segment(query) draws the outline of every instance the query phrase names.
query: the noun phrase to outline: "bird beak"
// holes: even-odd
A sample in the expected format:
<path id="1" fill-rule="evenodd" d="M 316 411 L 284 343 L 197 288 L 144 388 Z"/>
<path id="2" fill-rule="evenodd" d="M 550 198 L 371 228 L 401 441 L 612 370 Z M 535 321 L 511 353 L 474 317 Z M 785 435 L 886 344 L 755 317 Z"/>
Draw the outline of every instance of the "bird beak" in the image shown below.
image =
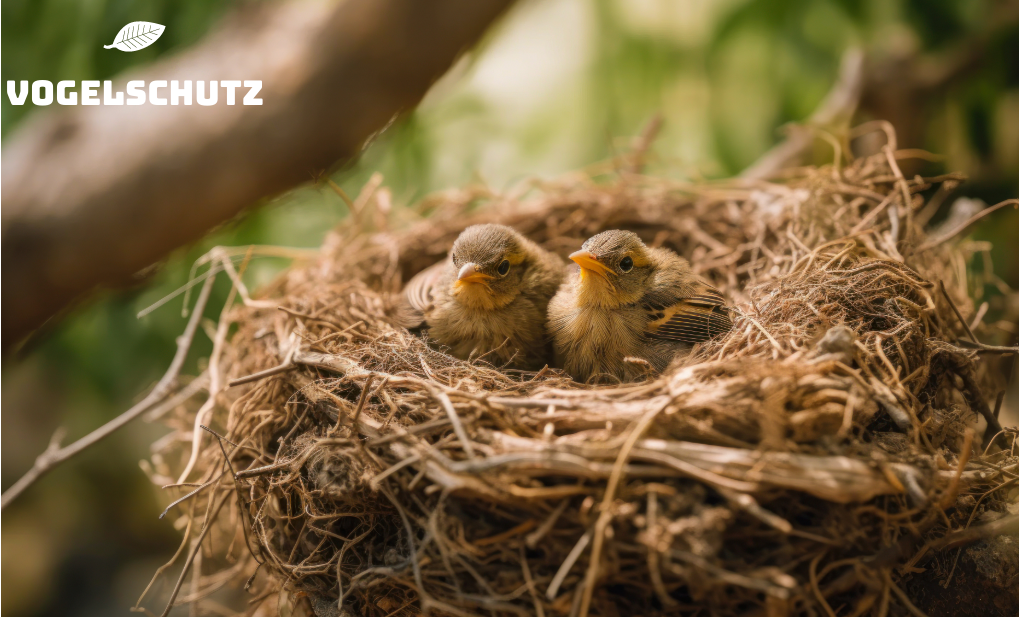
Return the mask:
<path id="1" fill-rule="evenodd" d="M 485 283 L 492 278 L 491 276 L 478 271 L 474 263 L 467 263 L 462 266 L 458 273 L 457 280 L 458 283 Z"/>
<path id="2" fill-rule="evenodd" d="M 569 258 L 580 266 L 583 272 L 586 271 L 600 276 L 608 280 L 608 274 L 615 274 L 615 272 L 599 261 L 596 255 L 589 251 L 581 250 L 570 254 Z"/>

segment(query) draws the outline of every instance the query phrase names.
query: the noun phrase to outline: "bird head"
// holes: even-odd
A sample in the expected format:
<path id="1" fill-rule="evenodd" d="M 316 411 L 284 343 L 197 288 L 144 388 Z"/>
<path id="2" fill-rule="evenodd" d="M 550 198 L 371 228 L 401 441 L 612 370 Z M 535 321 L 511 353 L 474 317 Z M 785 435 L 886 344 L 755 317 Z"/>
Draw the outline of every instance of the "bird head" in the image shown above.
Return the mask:
<path id="1" fill-rule="evenodd" d="M 462 232 L 453 245 L 451 257 L 456 273 L 450 289 L 451 295 L 464 305 L 471 307 L 492 310 L 506 305 L 520 293 L 527 264 L 527 241 L 514 230 L 503 225 L 486 224 L 470 226 Z"/>
<path id="2" fill-rule="evenodd" d="M 610 230 L 591 237 L 582 246 L 581 250 L 575 252 L 568 257 L 580 266 L 580 303 L 610 308 L 637 301 L 645 292 L 653 272 L 653 266 L 647 248 L 637 235 L 632 232 L 619 230 Z"/>

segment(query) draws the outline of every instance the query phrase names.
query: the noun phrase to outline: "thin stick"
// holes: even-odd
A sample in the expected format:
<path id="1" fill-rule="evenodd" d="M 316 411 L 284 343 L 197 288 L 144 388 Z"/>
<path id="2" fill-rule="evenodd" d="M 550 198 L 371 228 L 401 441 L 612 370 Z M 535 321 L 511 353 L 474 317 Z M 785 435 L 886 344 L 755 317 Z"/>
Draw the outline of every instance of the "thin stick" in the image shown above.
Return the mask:
<path id="1" fill-rule="evenodd" d="M 939 281 L 940 288 L 949 305 L 969 337 L 970 341 L 960 341 L 960 344 L 966 347 L 971 347 L 978 350 L 996 353 L 1014 354 L 1019 353 L 1019 347 L 1011 347 L 993 346 L 984 344 L 979 341 L 974 334 L 968 323 L 964 318 L 952 299 L 948 294 L 943 281 Z"/>
<path id="2" fill-rule="evenodd" d="M 816 599 L 825 612 L 830 617 L 836 617 L 835 613 L 825 598 L 819 587 L 816 569 L 819 561 L 823 558 L 826 552 L 822 551 L 811 561 L 808 573 L 809 575 L 812 591 Z"/>
<path id="3" fill-rule="evenodd" d="M 940 507 L 944 510 L 954 505 L 958 494 L 961 477 L 972 451 L 974 432 L 971 428 L 967 428 L 965 432 L 963 448 L 960 455 L 956 471 L 952 477 L 949 485 L 945 493 L 939 502 Z"/>
<path id="4" fill-rule="evenodd" d="M 369 397 L 369 393 L 375 378 L 375 374 L 369 374 L 365 381 L 353 416 L 351 425 L 353 433 L 356 437 L 357 427 L 359 417 L 362 412 Z M 339 430 L 342 416 L 338 411 L 337 423 L 334 430 Z"/>
<path id="5" fill-rule="evenodd" d="M 923 251 L 941 245 L 967 229 L 967 228 L 978 220 L 1006 206 L 1011 205 L 1019 207 L 1019 199 L 1008 199 L 995 205 L 982 210 L 963 223 L 959 225 L 949 232 L 936 238 L 930 239 L 917 248 L 917 252 Z"/>
<path id="6" fill-rule="evenodd" d="M 448 395 L 443 392 L 430 387 L 431 394 L 441 405 L 449 418 L 455 434 L 462 445 L 464 452 L 468 459 L 473 460 L 475 456 L 474 450 L 458 415 L 453 407 Z"/>
<path id="7" fill-rule="evenodd" d="M 637 141 L 631 155 L 631 164 L 629 170 L 631 173 L 638 174 L 642 171 L 645 161 L 645 156 L 651 145 L 659 133 L 663 123 L 663 115 L 659 112 L 654 115 L 645 127 Z"/>
<path id="8" fill-rule="evenodd" d="M 569 499 L 563 499 L 560 503 L 552 512 L 549 516 L 536 530 L 525 537 L 525 543 L 528 548 L 534 549 L 538 543 L 554 526 L 558 519 L 565 510 L 569 503 Z"/>
<path id="9" fill-rule="evenodd" d="M 233 387 L 261 380 L 268 377 L 287 372 L 296 368 L 296 365 L 292 363 L 285 363 L 274 367 L 261 371 L 242 377 L 234 379 L 228 382 L 228 387 Z"/>
<path id="10" fill-rule="evenodd" d="M 191 530 L 194 521 L 193 510 L 192 515 L 188 517 L 187 525 L 182 538 L 182 541 L 177 550 L 170 560 L 158 568 L 141 594 L 135 605 L 131 610 L 137 612 L 143 611 L 141 604 L 152 587 L 158 579 L 168 568 L 172 566 L 184 551 L 187 545 Z"/>
<path id="11" fill-rule="evenodd" d="M 243 285 L 238 274 L 234 271 L 230 276 L 234 282 L 222 307 L 216 330 L 210 337 L 213 343 L 213 347 L 208 362 L 209 386 L 208 390 L 209 396 L 195 415 L 194 426 L 192 433 L 192 450 L 188 461 L 177 482 L 184 482 L 198 460 L 202 434 L 198 427 L 204 421 L 207 414 L 211 415 L 215 408 L 218 395 L 223 390 L 220 369 L 220 359 L 231 321 L 227 318 L 239 289 L 238 285 Z M 227 259 L 222 259 L 223 267 L 229 267 L 232 271 L 232 266 Z M 242 262 L 242 269 L 246 267 L 246 262 Z"/>
<path id="12" fill-rule="evenodd" d="M 421 609 L 427 615 L 433 600 L 427 593 L 424 588 L 422 575 L 414 541 L 414 534 L 412 525 L 405 511 L 392 493 L 383 485 L 380 490 L 394 506 L 397 510 L 401 518 L 405 530 L 407 534 L 407 541 L 416 585 L 418 594 L 421 600 Z"/>
<path id="13" fill-rule="evenodd" d="M 881 202 L 880 204 L 870 211 L 850 230 L 850 235 L 855 235 L 864 229 L 890 204 L 897 194 L 893 191 L 888 194 Z"/>
<path id="14" fill-rule="evenodd" d="M 145 421 L 149 422 L 153 422 L 162 417 L 162 415 L 180 405 L 202 390 L 208 388 L 208 375 L 204 373 L 193 380 L 173 396 L 169 398 L 162 403 L 152 408 L 145 416 Z"/>
<path id="15" fill-rule="evenodd" d="M 961 546 L 979 540 L 1006 534 L 1012 534 L 1019 533 L 1019 514 L 1010 514 L 988 524 L 959 530 L 951 533 L 938 542 L 936 548 L 945 549 Z"/>
<path id="16" fill-rule="evenodd" d="M 60 448 L 58 440 L 51 441 L 50 445 L 36 460 L 32 468 L 6 491 L 0 496 L 0 509 L 5 508 L 23 492 L 55 467 L 101 441 L 167 397 L 177 378 L 186 358 L 206 305 L 210 296 L 215 277 L 211 276 L 206 279 L 184 332 L 177 340 L 177 350 L 169 368 L 150 393 L 141 401 L 123 413 L 94 431 L 67 446 Z"/>
<path id="17" fill-rule="evenodd" d="M 350 213 L 354 213 L 354 203 L 346 192 L 335 182 L 331 178 L 327 178 L 326 181 L 327 185 L 344 201 L 347 206 Z"/>
<path id="18" fill-rule="evenodd" d="M 1007 390 L 1001 390 L 997 396 L 995 406 L 992 414 L 996 419 L 1000 417 L 1000 411 L 1002 407 L 1003 401 L 1006 391 Z"/>
<path id="19" fill-rule="evenodd" d="M 208 482 L 201 484 L 195 489 L 169 504 L 159 516 L 158 518 L 163 519 L 170 509 L 196 495 L 219 480 L 222 476 L 222 473 Z"/>
<path id="20" fill-rule="evenodd" d="M 591 541 L 591 531 L 584 533 L 568 554 L 550 583 L 546 591 L 546 596 L 550 601 L 554 600 L 562 583 L 583 551 Z"/>
<path id="21" fill-rule="evenodd" d="M 172 609 L 182 586 L 184 580 L 197 554 L 200 550 L 205 537 L 212 527 L 212 522 L 218 515 L 220 511 L 229 499 L 230 494 L 226 494 L 219 501 L 204 522 L 202 530 L 196 539 L 194 548 L 190 552 L 165 608 L 159 617 L 167 617 Z M 195 314 L 200 314 L 197 310 Z"/>
<path id="22" fill-rule="evenodd" d="M 523 545 L 519 546 L 519 552 L 522 571 L 525 581 L 535 609 L 536 617 L 545 617 L 544 610 L 536 589 L 534 581 L 528 565 Z"/>
<path id="23" fill-rule="evenodd" d="M 885 575 L 887 584 L 898 599 L 910 613 L 916 617 L 928 617 L 925 613 L 914 605 L 909 599 L 907 595 L 893 582 L 891 580 L 886 573 Z"/>
<path id="24" fill-rule="evenodd" d="M 782 350 L 781 346 L 767 330 L 756 320 L 748 315 L 747 314 L 747 318 L 764 334 L 774 347 L 777 351 L 781 352 Z"/>
<path id="25" fill-rule="evenodd" d="M 624 468 L 634 446 L 660 412 L 664 409 L 666 405 L 661 405 L 650 410 L 637 422 L 624 443 L 615 462 L 605 490 L 601 506 L 601 510 L 595 528 L 589 566 L 586 574 L 582 600 L 580 606 L 579 617 L 587 617 L 598 572 L 600 555 L 605 535 L 605 531 L 612 517 L 611 510 L 611 505 L 623 476 Z"/>
<path id="26" fill-rule="evenodd" d="M 989 307 L 989 302 L 984 301 L 980 306 L 970 325 L 970 329 L 971 331 L 979 326 Z"/>
<path id="27" fill-rule="evenodd" d="M 675 607 L 678 603 L 672 598 L 668 594 L 661 576 L 660 565 L 660 551 L 656 542 L 654 546 L 649 544 L 647 554 L 647 564 L 653 588 L 660 602 L 666 607 Z M 647 504 L 646 508 L 647 518 L 647 528 L 654 540 L 658 540 L 657 505 L 657 491 L 649 490 L 647 496 Z"/>
<path id="28" fill-rule="evenodd" d="M 945 286 L 943 280 L 939 280 L 939 283 L 942 293 L 948 302 L 955 315 L 970 339 L 972 341 L 979 344 L 979 340 L 975 336 L 968 323 L 963 317 L 961 313 L 949 295 Z"/>

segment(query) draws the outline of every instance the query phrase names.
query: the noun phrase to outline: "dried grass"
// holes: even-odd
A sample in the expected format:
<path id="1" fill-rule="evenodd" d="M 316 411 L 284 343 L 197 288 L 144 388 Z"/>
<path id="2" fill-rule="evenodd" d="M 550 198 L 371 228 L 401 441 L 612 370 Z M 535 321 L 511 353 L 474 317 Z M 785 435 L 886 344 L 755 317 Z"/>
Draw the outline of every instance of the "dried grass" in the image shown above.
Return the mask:
<path id="1" fill-rule="evenodd" d="M 924 194 L 959 177 L 903 178 L 892 145 L 876 155 L 832 167 L 791 169 L 779 180 L 685 184 L 619 170 L 627 161 L 552 182 L 530 182 L 504 195 L 472 186 L 431 196 L 415 206 L 422 219 L 403 231 L 386 231 L 389 195 L 375 178 L 359 199 L 358 215 L 330 235 L 319 258 L 293 267 L 252 299 L 242 285 L 234 288 L 245 302 L 227 308 L 212 335 L 217 344 L 205 376 L 209 398 L 200 408 L 184 405 L 163 419 L 177 430 L 155 446 L 151 472 L 159 483 L 190 483 L 179 492 L 200 489 L 171 510 L 187 530 L 180 554 L 193 556 L 175 601 L 196 600 L 247 578 L 251 614 L 276 614 L 275 599 L 294 614 L 387 616 L 432 615 L 861 615 L 906 613 L 911 575 L 984 511 L 1000 510 L 1019 469 L 1013 429 L 984 451 L 971 430 L 1000 386 L 985 360 L 998 358 L 959 342 L 964 331 L 937 284 L 970 316 L 965 249 L 951 238 L 927 236 Z M 734 331 L 697 349 L 659 378 L 614 386 L 582 386 L 552 368 L 529 374 L 447 356 L 389 321 L 402 280 L 442 258 L 461 228 L 480 220 L 508 223 L 555 252 L 568 253 L 597 231 L 622 227 L 683 254 L 736 305 Z M 232 254 L 219 253 L 211 261 L 239 283 Z"/>

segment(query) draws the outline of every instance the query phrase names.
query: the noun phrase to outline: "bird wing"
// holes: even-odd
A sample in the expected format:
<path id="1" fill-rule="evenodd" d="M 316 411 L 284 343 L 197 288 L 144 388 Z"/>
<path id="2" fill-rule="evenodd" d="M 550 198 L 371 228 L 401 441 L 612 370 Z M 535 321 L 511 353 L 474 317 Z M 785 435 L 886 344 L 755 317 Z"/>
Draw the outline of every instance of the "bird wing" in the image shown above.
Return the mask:
<path id="1" fill-rule="evenodd" d="M 682 297 L 678 291 L 672 293 L 668 290 L 656 294 L 643 303 L 651 318 L 646 328 L 646 333 L 648 337 L 677 341 L 691 344 L 704 341 L 730 330 L 733 325 L 723 297 L 715 288 L 699 281 L 692 292 L 685 290 Z"/>
<path id="2" fill-rule="evenodd" d="M 408 282 L 403 291 L 403 300 L 397 318 L 399 324 L 409 329 L 420 327 L 425 319 L 425 315 L 433 306 L 436 291 L 441 281 L 443 272 L 448 263 L 444 261 L 435 264 L 418 273 Z"/>

